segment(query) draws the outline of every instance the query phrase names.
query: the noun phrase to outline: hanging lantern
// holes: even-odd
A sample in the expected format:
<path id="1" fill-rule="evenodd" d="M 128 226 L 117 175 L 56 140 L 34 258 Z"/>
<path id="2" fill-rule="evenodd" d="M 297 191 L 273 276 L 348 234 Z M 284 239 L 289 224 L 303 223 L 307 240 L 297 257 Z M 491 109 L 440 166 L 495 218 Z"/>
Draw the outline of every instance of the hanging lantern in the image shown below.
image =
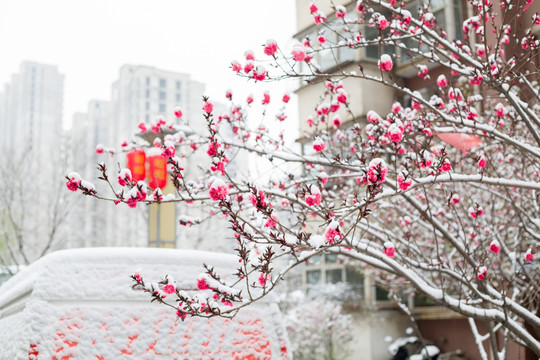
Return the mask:
<path id="1" fill-rule="evenodd" d="M 163 189 L 166 185 L 167 181 L 167 162 L 165 158 L 160 155 L 153 155 L 146 158 L 149 166 L 149 179 L 148 184 L 151 188 L 155 189 L 159 187 L 159 188 Z"/>
<path id="2" fill-rule="evenodd" d="M 145 180 L 146 175 L 145 168 L 145 164 L 146 156 L 144 150 L 133 150 L 127 153 L 127 168 L 131 171 L 132 179 L 136 181 Z"/>

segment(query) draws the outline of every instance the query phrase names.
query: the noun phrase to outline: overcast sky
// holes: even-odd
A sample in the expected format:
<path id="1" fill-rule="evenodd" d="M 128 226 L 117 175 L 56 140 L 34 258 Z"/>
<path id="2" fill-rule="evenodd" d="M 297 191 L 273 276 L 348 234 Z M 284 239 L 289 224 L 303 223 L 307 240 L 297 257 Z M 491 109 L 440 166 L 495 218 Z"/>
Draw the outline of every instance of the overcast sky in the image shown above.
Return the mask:
<path id="1" fill-rule="evenodd" d="M 244 94 L 269 87 L 264 84 L 246 88 L 246 80 L 236 78 L 229 68 L 231 60 L 241 60 L 245 50 L 251 49 L 262 52 L 262 45 L 269 38 L 275 39 L 281 44 L 286 44 L 295 31 L 295 0 L 206 0 L 202 1 L 186 0 L 1 0 L 0 5 L 0 86 L 9 81 L 11 74 L 17 72 L 21 61 L 26 60 L 58 65 L 60 72 L 66 75 L 64 94 L 64 125 L 69 126 L 73 112 L 85 110 L 88 101 L 92 99 L 109 99 L 111 83 L 118 78 L 118 69 L 125 63 L 149 65 L 168 70 L 192 74 L 193 79 L 206 83 L 208 95 L 222 99 L 227 87 Z M 271 88 L 277 93 L 281 84 Z"/>

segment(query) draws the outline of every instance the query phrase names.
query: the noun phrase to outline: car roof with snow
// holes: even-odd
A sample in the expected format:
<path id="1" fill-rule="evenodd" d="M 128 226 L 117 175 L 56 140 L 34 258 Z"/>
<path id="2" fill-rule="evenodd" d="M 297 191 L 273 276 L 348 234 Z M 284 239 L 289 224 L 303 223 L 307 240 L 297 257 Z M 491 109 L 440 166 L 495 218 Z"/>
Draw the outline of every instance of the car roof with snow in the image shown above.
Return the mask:
<path id="1" fill-rule="evenodd" d="M 90 248 L 59 251 L 46 256 L 23 270 L 0 287 L 0 329 L 10 329 L 0 332 L 1 359 L 28 358 L 33 360 L 48 359 L 193 359 L 289 359 L 287 341 L 278 307 L 272 299 L 268 298 L 242 309 L 233 319 L 217 318 L 188 318 L 183 322 L 177 319 L 173 309 L 150 301 L 148 294 L 131 290 L 132 282 L 128 275 L 138 272 L 147 279 L 157 282 L 167 274 L 173 276 L 179 287 L 196 290 L 195 281 L 204 270 L 203 263 L 214 266 L 217 271 L 231 278 L 238 263 L 236 256 L 216 253 L 185 250 L 134 248 Z"/>

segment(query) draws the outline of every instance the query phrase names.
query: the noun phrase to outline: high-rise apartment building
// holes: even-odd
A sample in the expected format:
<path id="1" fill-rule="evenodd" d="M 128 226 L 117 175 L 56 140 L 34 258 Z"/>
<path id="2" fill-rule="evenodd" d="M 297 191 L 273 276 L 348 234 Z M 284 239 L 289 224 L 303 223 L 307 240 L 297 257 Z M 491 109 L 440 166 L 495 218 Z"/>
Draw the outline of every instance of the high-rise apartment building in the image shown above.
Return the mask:
<path id="1" fill-rule="evenodd" d="M 297 33 L 293 36 L 301 43 L 308 39 L 316 51 L 311 53 L 322 74 L 342 74 L 360 72 L 367 77 L 376 77 L 382 73 L 377 64 L 383 54 L 391 54 L 394 62 L 391 77 L 392 81 L 419 93 L 428 100 L 436 91 L 435 81 L 427 82 L 418 75 L 420 65 L 429 70 L 432 80 L 441 74 L 450 75 L 448 70 L 427 60 L 404 47 L 393 47 L 382 42 L 369 45 L 331 48 L 320 43 L 317 39 L 322 34 L 329 43 L 346 42 L 348 28 L 336 14 L 335 7 L 342 6 L 346 9 L 346 18 L 354 21 L 359 16 L 356 7 L 360 2 L 345 0 L 315 2 L 327 19 L 324 26 L 317 26 L 309 9 L 312 0 L 297 0 Z M 341 264 L 334 254 L 324 254 L 310 259 L 292 282 L 291 288 L 305 287 L 307 292 L 311 288 L 326 284 L 348 282 L 360 300 L 352 314 L 355 320 L 353 332 L 354 336 L 351 359 L 358 358 L 376 360 L 388 359 L 387 345 L 383 339 L 389 335 L 395 337 L 403 336 L 407 321 L 387 297 L 387 292 L 377 286 L 368 274 L 361 274 Z M 472 340 L 473 336 L 466 319 L 460 315 L 440 306 L 419 293 L 407 300 L 414 314 L 418 327 L 426 338 L 440 347 L 443 352 L 459 348 L 464 351 L 468 359 L 479 359 L 478 349 Z M 410 97 L 378 82 L 346 76 L 342 82 L 351 100 L 347 109 L 354 117 L 350 117 L 342 107 L 338 112 L 343 119 L 348 119 L 342 125 L 343 130 L 355 124 L 365 124 L 368 111 L 373 110 L 379 114 L 388 114 L 393 102 L 398 101 L 405 105 L 411 104 Z M 444 30 L 446 36 L 450 41 L 457 40 L 464 41 L 462 26 L 464 20 L 473 15 L 471 2 L 459 0 L 413 0 L 399 5 L 416 17 L 422 5 L 429 5 L 438 27 Z M 313 130 L 305 120 L 313 116 L 326 83 L 314 77 L 308 81 L 302 81 L 295 92 L 298 96 L 301 142 L 306 153 L 312 151 Z M 367 41 L 376 39 L 380 34 L 376 27 L 372 26 L 367 22 L 356 22 L 353 28 Z M 423 51 L 427 50 L 427 45 L 409 40 L 404 40 L 410 49 L 418 47 Z M 510 54 L 521 52 L 521 47 L 510 44 L 506 50 Z M 314 70 L 303 62 L 299 70 L 307 75 Z M 538 9 L 538 4 L 532 4 L 529 13 L 534 14 Z M 497 40 L 486 34 L 489 47 Z M 532 29 L 536 37 L 540 36 L 540 29 L 538 25 Z M 503 19 L 493 18 L 495 25 L 501 26 Z M 519 33 L 524 25 L 519 23 L 513 25 Z M 381 14 L 391 17 L 380 8 Z"/>
<path id="2" fill-rule="evenodd" d="M 11 77 L 10 82 L 4 85 L 0 93 L 0 150 L 3 154 L 0 158 L 0 168 L 3 174 L 3 181 L 0 192 L 11 195 L 3 198 L 0 204 L 0 225 L 3 235 L 0 241 L 0 256 L 9 249 L 10 256 L 0 258 L 0 265 L 25 264 L 34 260 L 46 251 L 60 247 L 65 239 L 63 228 L 67 205 L 62 186 L 65 173 L 65 154 L 63 150 L 67 146 L 62 130 L 63 94 L 64 75 L 60 74 L 56 66 L 26 61 L 21 63 L 19 72 Z"/>
<path id="3" fill-rule="evenodd" d="M 19 73 L 12 75 L 10 83 L 5 85 L 0 95 L 0 143 L 2 147 L 10 149 L 26 149 L 30 148 L 36 150 L 36 154 L 47 154 L 51 147 L 57 144 L 58 137 L 62 130 L 63 95 L 64 75 L 60 74 L 56 66 L 26 61 L 21 63 Z"/>
<path id="4" fill-rule="evenodd" d="M 112 84 L 112 97 L 114 124 L 113 132 L 119 141 L 133 132 L 139 122 L 150 122 L 158 116 L 173 117 L 175 106 L 181 106 L 186 119 L 190 125 L 204 130 L 205 124 L 200 110 L 202 105 L 201 99 L 205 88 L 203 84 L 192 80 L 188 74 L 167 71 L 148 66 L 136 65 L 125 65 L 120 68 L 118 80 Z"/>

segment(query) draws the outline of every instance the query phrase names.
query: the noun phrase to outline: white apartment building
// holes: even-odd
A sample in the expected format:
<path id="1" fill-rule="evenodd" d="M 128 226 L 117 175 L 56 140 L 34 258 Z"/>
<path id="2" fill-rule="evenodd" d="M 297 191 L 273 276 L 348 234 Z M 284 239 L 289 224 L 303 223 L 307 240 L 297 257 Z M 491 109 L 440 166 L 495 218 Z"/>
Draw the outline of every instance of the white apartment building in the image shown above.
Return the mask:
<path id="1" fill-rule="evenodd" d="M 33 149 L 37 155 L 44 156 L 50 153 L 50 149 L 57 145 L 62 129 L 63 95 L 64 75 L 59 73 L 56 66 L 26 61 L 21 63 L 18 73 L 12 75 L 10 83 L 5 84 L 0 96 L 0 146 L 9 149 L 26 150 Z"/>
<path id="2" fill-rule="evenodd" d="M 64 75 L 60 74 L 56 66 L 26 61 L 20 64 L 19 72 L 12 75 L 9 83 L 5 84 L 0 92 L 0 150 L 3 154 L 0 158 L 0 168 L 11 176 L 9 182 L 7 177 L 3 179 L 3 185 L 0 191 L 7 194 L 12 194 L 12 198 L 5 197 L 0 210 L 6 219 L 5 212 L 8 207 L 11 211 L 10 220 L 1 224 L 3 230 L 11 234 L 2 239 L 6 242 L 0 246 L 0 251 L 5 251 L 9 243 L 15 245 L 7 262 L 24 264 L 32 261 L 41 255 L 44 250 L 58 248 L 65 239 L 62 229 L 64 210 L 68 207 L 61 190 L 65 173 L 65 148 L 66 144 L 62 130 L 63 95 Z"/>
<path id="3" fill-rule="evenodd" d="M 171 119 L 174 115 L 175 106 L 181 106 L 185 120 L 192 126 L 199 130 L 204 130 L 205 125 L 201 110 L 202 104 L 202 96 L 205 90 L 204 84 L 192 80 L 189 74 L 180 73 L 158 69 L 154 67 L 139 65 L 123 65 L 119 71 L 119 78 L 112 84 L 112 97 L 111 101 L 113 105 L 112 112 L 114 119 L 113 134 L 119 142 L 132 133 L 140 121 L 150 122 L 157 116 L 161 115 Z"/>

